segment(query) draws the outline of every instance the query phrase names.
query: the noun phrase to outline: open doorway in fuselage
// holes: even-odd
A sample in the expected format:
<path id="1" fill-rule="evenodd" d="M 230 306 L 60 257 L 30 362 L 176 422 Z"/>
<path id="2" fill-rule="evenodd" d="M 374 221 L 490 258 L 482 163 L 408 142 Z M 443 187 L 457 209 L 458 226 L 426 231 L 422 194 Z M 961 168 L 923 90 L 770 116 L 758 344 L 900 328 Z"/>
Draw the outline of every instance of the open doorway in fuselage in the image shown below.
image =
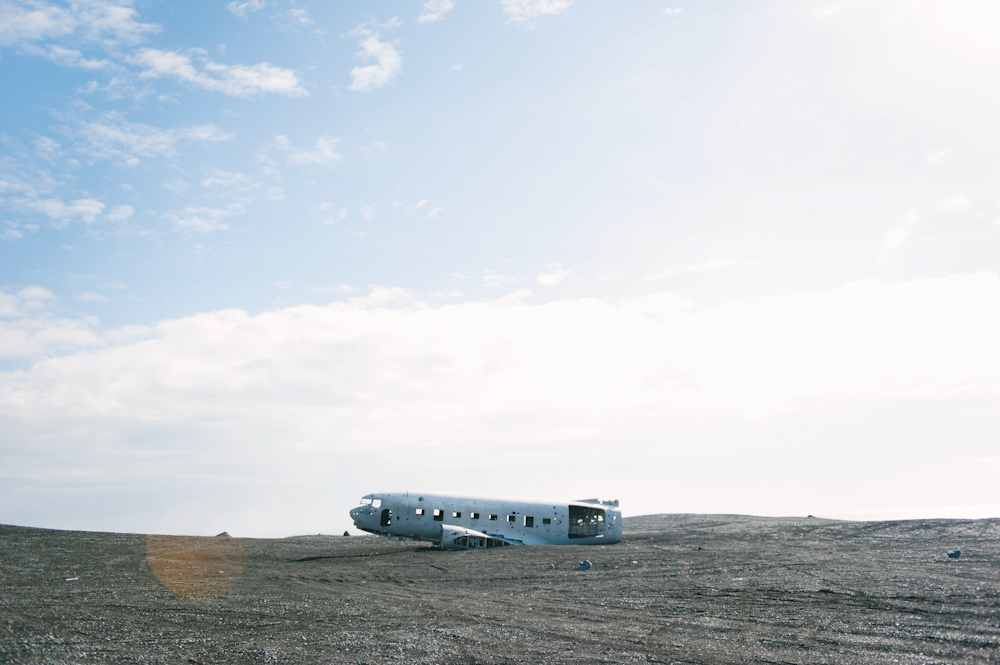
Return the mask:
<path id="1" fill-rule="evenodd" d="M 390 509 L 383 509 L 381 512 L 381 519 L 380 524 L 383 528 L 389 526 L 391 522 L 391 518 L 392 514 Z"/>

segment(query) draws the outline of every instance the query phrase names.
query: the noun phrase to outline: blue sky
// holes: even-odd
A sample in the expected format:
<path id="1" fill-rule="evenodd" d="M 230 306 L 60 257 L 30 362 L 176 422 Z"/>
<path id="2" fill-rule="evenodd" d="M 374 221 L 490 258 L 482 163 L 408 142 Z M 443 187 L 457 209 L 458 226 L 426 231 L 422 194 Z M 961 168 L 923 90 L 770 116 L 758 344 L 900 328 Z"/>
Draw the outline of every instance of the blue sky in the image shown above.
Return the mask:
<path id="1" fill-rule="evenodd" d="M 268 535 L 344 529 L 347 510 L 361 493 L 403 489 L 565 497 L 615 494 L 628 514 L 680 510 L 865 516 L 995 516 L 1000 362 L 1000 199 L 997 195 L 1000 50 L 991 32 L 999 11 L 991 2 L 627 2 L 540 0 L 320 3 L 255 0 L 226 3 L 5 0 L 0 1 L 0 238 L 0 521 L 37 526 Z"/>

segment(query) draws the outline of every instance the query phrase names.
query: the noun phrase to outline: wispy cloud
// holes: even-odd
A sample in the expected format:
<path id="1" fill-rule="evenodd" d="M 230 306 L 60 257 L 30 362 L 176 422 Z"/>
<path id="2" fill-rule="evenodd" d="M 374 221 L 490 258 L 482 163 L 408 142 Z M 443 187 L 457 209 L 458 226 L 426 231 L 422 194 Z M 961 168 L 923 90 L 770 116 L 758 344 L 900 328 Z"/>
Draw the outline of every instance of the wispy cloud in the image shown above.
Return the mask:
<path id="1" fill-rule="evenodd" d="M 113 69 L 121 67 L 108 59 L 101 59 L 85 58 L 80 51 L 53 44 L 47 44 L 42 47 L 26 45 L 21 48 L 22 52 L 44 58 L 63 66 L 91 70 Z"/>
<path id="2" fill-rule="evenodd" d="M 640 277 L 637 281 L 642 282 L 657 281 L 671 276 L 684 274 L 721 271 L 728 270 L 740 267 L 747 267 L 755 265 L 755 262 L 749 260 L 739 261 L 728 259 L 719 259 L 680 267 L 662 273 Z"/>
<path id="3" fill-rule="evenodd" d="M 266 93 L 279 94 L 294 98 L 308 96 L 308 91 L 301 86 L 294 70 L 276 67 L 268 63 L 253 65 L 226 65 L 213 62 L 201 56 L 201 70 L 194 64 L 190 55 L 178 52 L 147 48 L 139 50 L 129 61 L 145 69 L 139 75 L 143 78 L 171 78 L 207 90 L 235 97 L 254 97 Z"/>
<path id="4" fill-rule="evenodd" d="M 285 12 L 284 16 L 293 23 L 297 23 L 301 25 L 307 25 L 313 23 L 313 19 L 308 16 L 307 10 L 300 8 L 293 8 Z"/>
<path id="5" fill-rule="evenodd" d="M 172 222 L 176 231 L 183 233 L 207 234 L 215 231 L 228 229 L 228 225 L 223 220 L 235 215 L 241 215 L 245 213 L 243 204 L 235 203 L 223 208 L 199 207 L 188 207 L 181 210 L 166 213 L 165 217 Z"/>
<path id="6" fill-rule="evenodd" d="M 421 13 L 417 19 L 417 23 L 435 22 L 442 19 L 447 12 L 452 9 L 454 4 L 453 0 L 429 0 L 423 4 Z"/>
<path id="7" fill-rule="evenodd" d="M 129 205 L 118 205 L 107 212 L 104 216 L 105 220 L 118 223 L 126 221 L 134 215 L 134 208 Z"/>
<path id="8" fill-rule="evenodd" d="M 944 197 L 938 200 L 938 208 L 942 210 L 955 211 L 961 211 L 969 208 L 972 204 L 970 200 L 965 196 L 960 194 L 956 194 L 949 197 Z"/>
<path id="9" fill-rule="evenodd" d="M 241 19 L 246 20 L 248 15 L 257 12 L 265 6 L 264 0 L 249 0 L 245 2 L 239 2 L 234 0 L 226 6 L 227 11 Z"/>
<path id="10" fill-rule="evenodd" d="M 342 160 L 342 155 L 336 152 L 335 148 L 339 140 L 331 137 L 322 136 L 316 140 L 315 147 L 311 150 L 294 148 L 288 138 L 282 134 L 274 138 L 275 146 L 286 153 L 286 163 L 293 165 L 328 165 Z"/>
<path id="11" fill-rule="evenodd" d="M 493 271 L 489 270 L 484 272 L 482 279 L 484 286 L 495 287 L 499 287 L 506 283 L 515 281 L 506 275 Z"/>
<path id="12" fill-rule="evenodd" d="M 933 149 L 927 151 L 924 156 L 924 160 L 928 163 L 934 165 L 943 163 L 949 155 L 950 151 L 943 149 Z"/>
<path id="13" fill-rule="evenodd" d="M 547 265 L 547 269 L 537 275 L 536 280 L 539 284 L 547 286 L 554 286 L 560 284 L 570 275 L 570 271 L 562 267 L 561 264 L 555 263 Z"/>
<path id="14" fill-rule="evenodd" d="M 26 200 L 22 202 L 26 207 L 43 214 L 59 226 L 63 226 L 72 221 L 81 221 L 87 224 L 94 222 L 104 209 L 106 204 L 92 198 L 76 199 L 67 204 L 58 198 L 48 198 L 46 199 Z"/>
<path id="15" fill-rule="evenodd" d="M 920 218 L 919 214 L 915 211 L 910 211 L 901 216 L 899 222 L 895 225 L 884 235 L 879 252 L 875 261 L 875 266 L 882 266 L 889 262 L 892 257 L 902 245 Z"/>
<path id="16" fill-rule="evenodd" d="M 0 291 L 0 358 L 37 358 L 57 353 L 101 346 L 105 344 L 103 337 L 97 330 L 97 320 L 92 318 L 69 319 L 57 317 L 57 298 L 49 289 L 33 284 L 14 293 Z"/>
<path id="17" fill-rule="evenodd" d="M 358 43 L 362 49 L 354 55 L 366 60 L 376 60 L 375 64 L 356 67 L 350 71 L 351 80 L 350 89 L 361 92 L 367 92 L 380 88 L 392 81 L 400 72 L 402 68 L 402 57 L 392 44 L 379 40 L 379 34 L 361 25 L 350 34 L 364 36 Z"/>
<path id="18" fill-rule="evenodd" d="M 204 168 L 205 177 L 201 182 L 202 186 L 211 192 L 215 196 L 224 197 L 237 200 L 246 203 L 261 198 L 277 201 L 283 200 L 285 196 L 284 189 L 277 185 L 264 183 L 252 176 L 239 172 L 230 172 L 214 167 Z"/>
<path id="19" fill-rule="evenodd" d="M 573 5 L 575 0 L 502 0 L 503 11 L 507 14 L 510 20 L 516 22 L 548 15 L 555 15 L 565 13 Z"/>
<path id="20" fill-rule="evenodd" d="M 90 157 L 96 159 L 117 159 L 128 165 L 135 165 L 139 163 L 138 157 L 169 156 L 176 154 L 176 145 L 183 141 L 209 142 L 226 141 L 233 138 L 232 134 L 225 132 L 214 125 L 205 125 L 163 130 L 145 124 L 128 122 L 123 115 L 117 112 L 109 112 L 101 115 L 96 121 L 83 121 L 75 131 L 82 142 L 81 149 Z"/>
<path id="21" fill-rule="evenodd" d="M 39 0 L 7 0 L 0 3 L 0 48 L 52 38 L 77 34 L 86 39 L 110 46 L 118 42 L 130 44 L 136 42 L 146 34 L 160 31 L 159 25 L 136 21 L 136 12 L 128 1 L 120 2 L 97 0 L 69 3 L 65 6 Z"/>

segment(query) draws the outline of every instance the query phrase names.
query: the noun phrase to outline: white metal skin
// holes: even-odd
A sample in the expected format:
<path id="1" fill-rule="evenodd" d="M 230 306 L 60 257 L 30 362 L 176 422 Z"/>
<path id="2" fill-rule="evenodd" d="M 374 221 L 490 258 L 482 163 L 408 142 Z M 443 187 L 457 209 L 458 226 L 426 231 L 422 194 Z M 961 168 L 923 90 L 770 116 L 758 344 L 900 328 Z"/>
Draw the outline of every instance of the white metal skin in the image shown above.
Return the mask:
<path id="1" fill-rule="evenodd" d="M 399 540 L 429 541 L 450 550 L 509 545 L 594 545 L 621 542 L 622 522 L 618 501 L 587 500 L 545 503 L 407 492 L 403 493 L 377 493 L 364 496 L 360 505 L 349 512 L 356 527 L 364 531 Z M 574 516 L 571 529 L 571 510 Z"/>

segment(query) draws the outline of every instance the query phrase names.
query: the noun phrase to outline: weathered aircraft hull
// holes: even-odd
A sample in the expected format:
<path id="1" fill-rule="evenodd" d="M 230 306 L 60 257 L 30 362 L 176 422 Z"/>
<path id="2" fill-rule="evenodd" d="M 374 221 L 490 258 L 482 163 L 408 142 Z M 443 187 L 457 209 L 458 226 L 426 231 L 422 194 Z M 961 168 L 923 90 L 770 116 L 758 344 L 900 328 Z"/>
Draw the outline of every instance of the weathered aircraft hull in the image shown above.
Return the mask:
<path id="1" fill-rule="evenodd" d="M 546 503 L 445 495 L 408 493 L 369 494 L 363 497 L 361 505 L 351 510 L 351 516 L 358 529 L 396 539 L 430 541 L 445 549 L 477 549 L 511 545 L 566 544 L 583 545 L 616 543 L 621 541 L 622 520 L 618 502 L 593 499 L 579 501 Z"/>

